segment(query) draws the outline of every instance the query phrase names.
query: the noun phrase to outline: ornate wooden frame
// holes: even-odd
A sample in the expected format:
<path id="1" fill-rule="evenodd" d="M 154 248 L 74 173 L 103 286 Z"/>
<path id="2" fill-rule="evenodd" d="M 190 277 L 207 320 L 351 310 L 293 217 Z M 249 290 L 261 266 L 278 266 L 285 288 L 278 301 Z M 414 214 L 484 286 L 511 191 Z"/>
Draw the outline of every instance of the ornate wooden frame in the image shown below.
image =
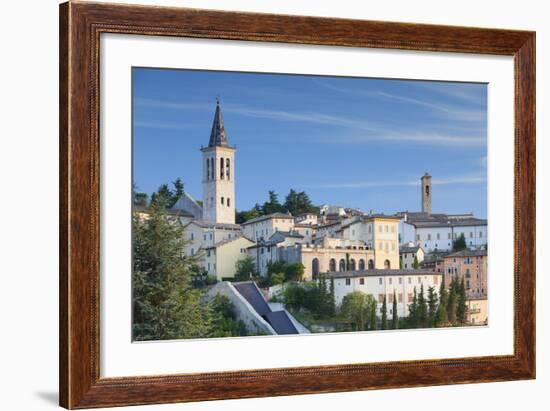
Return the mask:
<path id="1" fill-rule="evenodd" d="M 535 378 L 535 32 L 275 15 L 211 11 L 191 9 L 70 2 L 60 5 L 60 405 L 69 408 L 83 408 L 299 394 L 527 379 Z M 513 56 L 515 64 L 515 243 L 514 266 L 515 295 L 514 308 L 514 355 L 504 356 L 310 367 L 171 375 L 149 377 L 99 378 L 99 112 L 98 108 L 100 34 L 108 32 L 148 35 L 243 40 L 432 51 L 493 54 Z"/>

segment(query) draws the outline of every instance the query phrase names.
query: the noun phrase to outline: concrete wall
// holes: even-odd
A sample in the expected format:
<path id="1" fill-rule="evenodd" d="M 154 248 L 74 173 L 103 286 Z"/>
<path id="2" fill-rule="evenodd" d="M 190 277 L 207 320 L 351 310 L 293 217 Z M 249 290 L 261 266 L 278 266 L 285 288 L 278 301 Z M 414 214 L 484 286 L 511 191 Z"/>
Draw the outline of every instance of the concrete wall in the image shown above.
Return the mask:
<path id="1" fill-rule="evenodd" d="M 236 315 L 239 320 L 243 321 L 250 333 L 254 333 L 272 335 L 276 335 L 276 333 L 269 323 L 268 323 L 261 317 L 235 288 L 230 282 L 226 281 L 222 282 L 218 282 L 207 294 L 207 298 L 212 298 L 219 294 L 228 297 L 233 304 L 235 309 Z"/>

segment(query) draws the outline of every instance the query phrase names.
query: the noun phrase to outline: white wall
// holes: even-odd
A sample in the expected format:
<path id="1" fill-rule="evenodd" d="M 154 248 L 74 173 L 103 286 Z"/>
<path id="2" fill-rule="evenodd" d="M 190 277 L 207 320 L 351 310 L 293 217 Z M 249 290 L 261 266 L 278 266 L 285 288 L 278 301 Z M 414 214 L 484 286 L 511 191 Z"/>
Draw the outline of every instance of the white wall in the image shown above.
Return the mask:
<path id="1" fill-rule="evenodd" d="M 2 225 L 2 297 L 0 301 L 2 312 L 1 382 L 10 389 L 4 390 L 0 404 L 4 410 L 57 410 L 57 335 L 58 268 L 57 247 L 58 228 L 57 171 L 58 167 L 57 54 L 57 0 L 29 0 L 24 2 L 5 2 L 2 11 L 6 18 L 0 26 L 3 49 L 0 71 L 2 115 L 0 123 L 0 171 L 2 186 L 0 210 L 6 218 Z M 430 23 L 525 29 L 537 30 L 537 108 L 537 128 L 539 136 L 550 136 L 550 119 L 543 114 L 550 112 L 550 79 L 545 73 L 550 72 L 550 37 L 549 14 L 543 1 L 481 1 L 465 0 L 458 2 L 425 1 L 361 2 L 353 0 L 328 1 L 310 0 L 230 0 L 164 0 L 173 5 L 253 11 Z M 550 383 L 549 350 L 550 299 L 538 298 L 537 321 L 538 380 L 532 381 L 300 396 L 141 407 L 132 410 L 261 410 L 300 409 L 327 410 L 343 409 L 356 410 L 372 409 L 451 410 L 477 409 L 520 410 L 528 403 L 534 409 L 543 409 Z M 541 212 L 550 208 L 548 184 L 539 183 L 537 193 Z M 539 267 L 538 291 L 550 288 L 550 277 Z M 538 172 L 540 182 L 550 174 L 550 162 L 539 161 Z M 550 153 L 550 139 L 538 138 L 538 153 Z M 550 246 L 549 241 L 540 234 L 537 243 L 539 256 Z M 549 232 L 549 221 L 540 217 L 537 233 Z"/>

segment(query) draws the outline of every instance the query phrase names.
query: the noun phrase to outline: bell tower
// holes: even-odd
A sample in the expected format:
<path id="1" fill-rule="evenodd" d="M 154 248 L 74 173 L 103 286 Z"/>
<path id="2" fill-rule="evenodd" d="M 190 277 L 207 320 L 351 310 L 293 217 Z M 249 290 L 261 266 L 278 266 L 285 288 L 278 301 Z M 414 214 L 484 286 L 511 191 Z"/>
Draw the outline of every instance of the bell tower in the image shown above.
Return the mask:
<path id="1" fill-rule="evenodd" d="M 421 178 L 421 206 L 422 212 L 426 213 L 431 214 L 432 210 L 432 189 L 431 176 L 426 172 Z"/>
<path id="2" fill-rule="evenodd" d="M 208 146 L 200 148 L 203 155 L 203 219 L 211 222 L 235 224 L 235 187 L 234 174 L 235 167 L 234 160 L 236 149 L 229 145 L 225 131 L 224 124 L 221 112 L 220 103 L 218 98 Z"/>

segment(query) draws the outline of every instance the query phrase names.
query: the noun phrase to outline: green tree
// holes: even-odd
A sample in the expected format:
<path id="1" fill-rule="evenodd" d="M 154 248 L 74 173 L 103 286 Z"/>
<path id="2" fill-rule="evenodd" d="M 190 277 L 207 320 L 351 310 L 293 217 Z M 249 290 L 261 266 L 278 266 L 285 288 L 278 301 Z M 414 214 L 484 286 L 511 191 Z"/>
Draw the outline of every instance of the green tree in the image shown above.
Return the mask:
<path id="1" fill-rule="evenodd" d="M 254 262 L 254 261 L 250 256 L 246 256 L 246 257 L 237 261 L 235 265 L 235 272 L 234 279 L 237 281 L 247 281 L 253 278 L 258 276 Z"/>
<path id="2" fill-rule="evenodd" d="M 334 278 L 330 278 L 329 299 L 329 303 L 330 307 L 329 311 L 329 315 L 332 316 L 334 315 L 336 311 L 335 292 L 335 287 Z"/>
<path id="3" fill-rule="evenodd" d="M 392 313 L 392 329 L 397 329 L 398 327 L 399 321 L 397 309 L 397 300 L 395 288 L 393 294 Z"/>
<path id="4" fill-rule="evenodd" d="M 386 330 L 387 328 L 387 298 L 385 294 L 384 295 L 381 311 L 381 328 L 382 330 Z"/>
<path id="5" fill-rule="evenodd" d="M 467 249 L 466 241 L 463 233 L 461 233 L 461 235 L 454 241 L 453 242 L 453 251 L 461 251 Z"/>
<path id="6" fill-rule="evenodd" d="M 342 317 L 345 321 L 349 322 L 353 331 L 363 331 L 369 328 L 369 324 L 372 330 L 373 329 L 372 318 L 372 308 L 376 309 L 376 303 L 372 295 L 367 295 L 360 291 L 355 291 L 348 294 L 343 298 L 340 313 Z"/>
<path id="7" fill-rule="evenodd" d="M 139 192 L 134 194 L 134 205 L 142 207 L 146 207 L 148 204 L 148 198 L 149 198 L 148 194 L 141 192 Z"/>
<path id="8" fill-rule="evenodd" d="M 418 301 L 416 287 L 414 287 L 413 294 L 413 300 L 412 302 L 409 306 L 409 315 L 407 321 L 409 328 L 417 328 L 418 326 Z"/>
<path id="9" fill-rule="evenodd" d="M 412 266 L 414 269 L 418 269 L 419 267 L 419 262 L 417 256 L 415 255 L 412 265 Z"/>
<path id="10" fill-rule="evenodd" d="M 299 311 L 304 307 L 306 299 L 306 290 L 302 287 L 296 284 L 292 283 L 288 284 L 284 292 L 284 298 L 286 307 L 292 310 Z"/>
<path id="11" fill-rule="evenodd" d="M 132 278 L 133 294 L 133 318 L 132 331 L 134 340 L 157 340 L 207 337 L 210 332 L 210 310 L 200 303 L 200 291 L 191 286 L 197 260 L 193 257 L 182 255 L 186 242 L 183 227 L 164 213 L 164 203 L 159 200 L 152 205 L 148 219 L 140 219 L 134 215 L 133 224 L 133 274 Z"/>
<path id="12" fill-rule="evenodd" d="M 227 296 L 218 294 L 209 301 L 209 306 L 212 312 L 211 329 L 210 337 L 221 337 L 244 336 L 248 334 L 246 326 L 243 321 L 238 320 L 236 315 L 234 306 Z"/>
<path id="13" fill-rule="evenodd" d="M 449 293 L 447 305 L 447 314 L 448 322 L 455 326 L 457 319 L 457 299 L 456 284 L 456 280 L 457 279 L 453 278 L 449 289 Z"/>
<path id="14" fill-rule="evenodd" d="M 424 288 L 422 283 L 421 287 L 420 292 L 418 296 L 418 305 L 417 312 L 418 326 L 423 328 L 427 327 L 428 317 L 428 310 L 425 297 L 424 294 Z"/>
<path id="15" fill-rule="evenodd" d="M 456 310 L 457 322 L 460 324 L 465 324 L 467 320 L 467 313 L 468 309 L 467 305 L 465 285 L 464 280 L 463 276 L 457 286 L 457 312 Z"/>
<path id="16" fill-rule="evenodd" d="M 439 293 L 439 304 L 437 309 L 436 316 L 433 324 L 437 327 L 445 326 L 448 322 L 447 305 L 448 307 L 448 295 L 447 290 L 445 284 L 445 275 L 443 275 Z"/>
<path id="17" fill-rule="evenodd" d="M 291 189 L 285 199 L 284 208 L 293 215 L 297 215 L 307 213 L 312 213 L 319 214 L 319 207 L 314 206 L 311 202 L 307 193 L 303 192 L 297 192 L 293 189 Z"/>
<path id="18" fill-rule="evenodd" d="M 278 212 L 283 212 L 284 208 L 280 203 L 278 199 L 278 194 L 274 191 L 269 191 L 268 194 L 269 200 L 263 204 L 262 208 L 262 212 L 265 216 L 266 215 Z"/>
<path id="19" fill-rule="evenodd" d="M 305 268 L 303 264 L 301 263 L 291 263 L 285 265 L 285 277 L 287 281 L 297 281 L 301 282 L 303 279 Z"/>
<path id="20" fill-rule="evenodd" d="M 174 189 L 172 200 L 173 202 L 172 206 L 174 206 L 177 201 L 183 196 L 184 192 L 184 185 L 181 179 L 181 178 L 178 177 L 173 183 Z"/>
<path id="21" fill-rule="evenodd" d="M 435 318 L 437 313 L 438 305 L 438 297 L 436 292 L 435 291 L 434 287 L 429 287 L 428 290 L 428 317 L 427 326 L 429 327 L 433 327 L 435 323 Z"/>

